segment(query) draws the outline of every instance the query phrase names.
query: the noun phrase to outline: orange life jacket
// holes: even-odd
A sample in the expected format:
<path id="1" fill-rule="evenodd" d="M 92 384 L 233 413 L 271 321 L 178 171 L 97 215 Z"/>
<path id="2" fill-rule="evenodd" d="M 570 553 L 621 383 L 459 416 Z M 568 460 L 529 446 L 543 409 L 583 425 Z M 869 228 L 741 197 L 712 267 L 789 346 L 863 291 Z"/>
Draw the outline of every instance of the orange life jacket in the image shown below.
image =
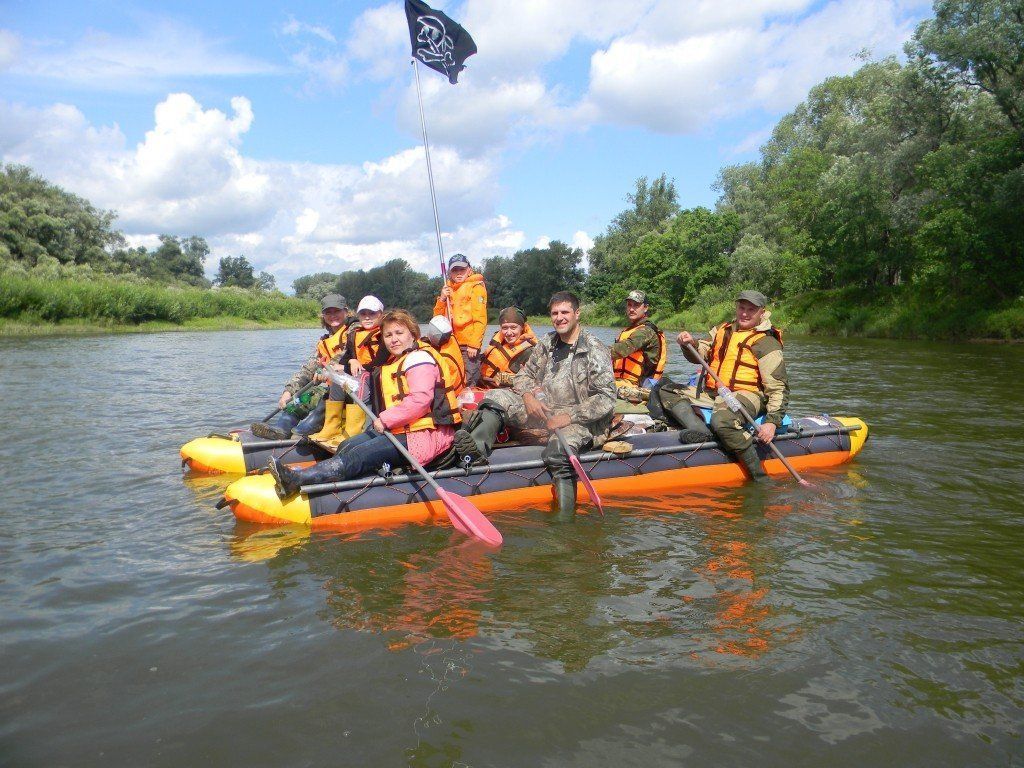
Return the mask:
<path id="1" fill-rule="evenodd" d="M 363 367 L 368 369 L 372 361 L 376 358 L 382 343 L 380 326 L 368 330 L 356 325 L 351 328 L 348 334 L 348 352 L 349 358 L 356 358 Z"/>
<path id="2" fill-rule="evenodd" d="M 339 330 L 331 334 L 325 334 L 319 341 L 316 348 L 316 354 L 320 364 L 325 366 L 330 360 L 339 355 L 346 346 L 348 326 L 344 323 Z"/>
<path id="3" fill-rule="evenodd" d="M 645 320 L 637 325 L 624 329 L 616 339 L 616 343 L 626 340 L 642 328 L 649 327 L 655 331 L 659 340 L 659 351 L 657 360 L 651 360 L 643 350 L 638 350 L 627 356 L 613 360 L 613 370 L 615 379 L 638 387 L 648 378 L 660 379 L 664 371 L 668 356 L 667 346 L 664 333 L 650 320 Z"/>
<path id="4" fill-rule="evenodd" d="M 460 348 L 451 336 L 438 350 L 425 339 L 420 339 L 419 347 L 435 354 L 441 359 L 439 363 L 444 381 L 446 390 L 453 393 L 456 398 L 466 385 L 466 378 L 465 367 Z"/>
<path id="5" fill-rule="evenodd" d="M 459 345 L 473 347 L 479 349 L 482 345 L 487 323 L 487 292 L 483 275 L 473 271 L 463 282 L 454 285 L 449 279 L 448 284 L 452 291 L 450 299 L 450 320 L 453 327 L 453 336 Z M 433 315 L 449 316 L 449 302 L 439 298 L 435 303 Z"/>
<path id="6" fill-rule="evenodd" d="M 517 373 L 524 363 L 528 352 L 539 343 L 533 331 L 527 323 L 522 334 L 517 342 L 513 345 L 508 344 L 504 339 L 500 331 L 495 333 L 481 362 L 481 376 L 492 378 L 498 373 L 508 372 Z"/>
<path id="7" fill-rule="evenodd" d="M 428 413 L 409 424 L 391 429 L 394 434 L 401 434 L 461 423 L 461 416 L 456 395 L 448 391 L 444 381 L 444 369 L 440 353 L 428 345 L 427 347 L 417 346 L 415 350 L 421 350 L 430 355 L 442 374 L 435 385 L 431 409 Z M 407 375 L 403 368 L 406 358 L 413 350 L 410 350 L 397 357 L 392 356 L 375 372 L 376 384 L 375 392 L 379 405 L 379 412 L 399 404 L 410 392 Z"/>
<path id="8" fill-rule="evenodd" d="M 782 332 L 773 327 L 766 330 L 735 330 L 732 323 L 724 323 L 717 331 L 710 350 L 709 365 L 728 388 L 734 391 L 763 391 L 763 383 L 757 360 L 752 350 L 753 344 L 771 334 L 782 344 Z M 718 385 L 710 376 L 706 376 L 706 385 L 709 390 L 715 390 Z"/>

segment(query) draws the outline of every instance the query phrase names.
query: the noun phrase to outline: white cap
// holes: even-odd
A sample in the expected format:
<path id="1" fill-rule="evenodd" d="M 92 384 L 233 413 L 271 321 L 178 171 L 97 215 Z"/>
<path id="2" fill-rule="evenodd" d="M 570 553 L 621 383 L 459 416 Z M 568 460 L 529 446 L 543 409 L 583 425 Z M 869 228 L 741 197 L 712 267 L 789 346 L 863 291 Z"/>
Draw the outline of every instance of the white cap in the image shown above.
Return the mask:
<path id="1" fill-rule="evenodd" d="M 357 313 L 361 311 L 366 310 L 373 312 L 381 312 L 385 309 L 383 303 L 376 297 L 372 295 L 367 295 L 362 298 L 359 303 L 357 309 Z"/>
<path id="2" fill-rule="evenodd" d="M 428 334 L 434 334 L 441 335 L 452 332 L 452 326 L 448 319 L 444 316 L 439 315 L 434 317 L 430 320 Z"/>

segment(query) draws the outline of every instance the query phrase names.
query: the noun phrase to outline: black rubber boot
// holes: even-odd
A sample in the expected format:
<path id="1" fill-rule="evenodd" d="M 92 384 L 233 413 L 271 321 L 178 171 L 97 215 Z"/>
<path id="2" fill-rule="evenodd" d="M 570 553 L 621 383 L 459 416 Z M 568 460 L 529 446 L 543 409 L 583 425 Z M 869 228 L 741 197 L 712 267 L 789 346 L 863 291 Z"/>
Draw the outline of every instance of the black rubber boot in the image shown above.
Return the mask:
<path id="1" fill-rule="evenodd" d="M 469 457 L 473 464 L 480 463 L 486 460 L 492 452 L 498 436 L 504 426 L 503 413 L 493 408 L 484 406 L 477 409 L 472 417 L 472 423 L 468 430 L 464 428 L 456 431 L 454 438 L 454 446 L 461 457 Z"/>
<path id="2" fill-rule="evenodd" d="M 670 410 L 673 419 L 681 425 L 682 429 L 679 435 L 680 443 L 685 444 L 702 443 L 713 439 L 712 433 L 703 420 L 695 414 L 692 407 L 688 401 L 682 400 L 674 405 Z"/>
<path id="3" fill-rule="evenodd" d="M 755 482 L 763 482 L 767 480 L 768 476 L 764 469 L 755 446 L 752 442 L 750 445 L 735 454 L 737 459 L 746 469 Z"/>
<path id="4" fill-rule="evenodd" d="M 344 459 L 340 456 L 335 456 L 303 469 L 293 469 L 276 458 L 271 458 L 268 464 L 268 468 L 275 480 L 275 490 L 279 498 L 283 500 L 297 493 L 301 486 L 338 481 L 344 479 L 345 471 Z"/>
<path id="5" fill-rule="evenodd" d="M 272 440 L 284 440 L 292 438 L 290 433 L 261 422 L 250 424 L 250 430 L 252 434 L 263 439 Z"/>
<path id="6" fill-rule="evenodd" d="M 554 519 L 558 522 L 573 522 L 575 518 L 577 497 L 577 483 L 575 477 L 553 477 L 552 480 L 556 499 L 557 511 Z"/>

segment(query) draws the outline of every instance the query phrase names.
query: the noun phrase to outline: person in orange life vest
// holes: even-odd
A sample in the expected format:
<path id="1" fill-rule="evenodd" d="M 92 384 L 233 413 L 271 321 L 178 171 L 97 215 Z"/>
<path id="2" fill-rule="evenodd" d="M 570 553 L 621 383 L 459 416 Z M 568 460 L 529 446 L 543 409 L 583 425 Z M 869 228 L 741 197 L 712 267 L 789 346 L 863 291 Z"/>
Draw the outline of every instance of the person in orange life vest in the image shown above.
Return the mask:
<path id="1" fill-rule="evenodd" d="M 664 334 L 648 317 L 650 309 L 646 293 L 637 289 L 627 294 L 625 312 L 630 324 L 619 335 L 611 350 L 616 385 L 638 388 L 651 386 L 661 378 L 668 358 L 667 346 Z"/>
<path id="2" fill-rule="evenodd" d="M 434 307 L 433 314 L 449 317 L 453 327 L 453 335 L 462 352 L 465 362 L 468 386 L 476 386 L 480 376 L 480 355 L 487 324 L 487 292 L 483 276 L 472 269 L 466 255 L 454 254 L 448 261 L 448 278 Z"/>
<path id="3" fill-rule="evenodd" d="M 741 402 L 753 418 L 764 415 L 764 422 L 756 429 L 756 440 L 766 444 L 772 441 L 785 415 L 789 399 L 789 385 L 783 355 L 782 333 L 772 326 L 765 295 L 755 290 L 744 290 L 736 298 L 736 319 L 711 329 L 710 338 L 698 342 L 689 331 L 682 331 L 676 338 L 688 360 L 696 362 L 684 344 L 695 345 L 702 358 Z M 715 397 L 711 420 L 712 431 L 748 470 L 753 478 L 759 480 L 766 476 L 755 448 L 755 436 L 749 433 L 742 415 L 730 411 L 717 392 L 718 384 L 708 375 L 705 384 L 708 393 Z"/>
<path id="4" fill-rule="evenodd" d="M 466 378 L 465 363 L 458 345 L 455 341 L 452 334 L 452 326 L 446 317 L 440 315 L 432 318 L 420 341 L 421 346 L 427 343 L 439 354 L 442 367 L 442 372 L 446 388 L 457 397 L 466 386 Z"/>
<path id="5" fill-rule="evenodd" d="M 365 372 L 372 373 L 388 355 L 381 342 L 381 320 L 384 314 L 382 302 L 375 296 L 369 295 L 362 298 L 357 307 L 358 324 L 354 325 L 348 330 L 345 350 L 338 365 L 342 371 L 358 378 Z M 365 425 L 365 414 L 351 399 L 351 395 L 336 384 L 331 384 L 326 404 L 323 428 L 307 437 L 330 450 L 336 449 L 341 442 L 361 432 Z M 368 388 L 364 387 L 359 394 L 365 400 L 368 395 Z"/>
<path id="6" fill-rule="evenodd" d="M 392 432 L 415 459 L 425 465 L 452 446 L 455 427 L 461 420 L 454 396 L 446 392 L 436 354 L 418 345 L 420 330 L 414 318 L 405 310 L 391 310 L 382 319 L 382 337 L 388 356 L 374 374 L 375 409 L 378 414 L 368 430 L 351 438 L 340 446 L 335 456 L 305 469 L 294 469 L 271 458 L 268 467 L 275 479 L 277 493 L 283 500 L 296 493 L 302 485 L 339 481 L 375 474 L 385 463 L 393 467 L 406 467 L 409 463 L 384 435 L 385 430 Z"/>
<path id="7" fill-rule="evenodd" d="M 341 354 L 344 347 L 349 309 L 345 297 L 332 293 L 324 296 L 321 301 L 321 324 L 326 332 L 319 338 L 312 355 L 286 384 L 278 402 L 279 413 L 267 423 L 253 423 L 250 428 L 254 435 L 266 439 L 288 439 L 292 434 L 305 435 L 317 432 L 324 424 L 326 408 L 322 398 L 304 417 L 302 408 L 283 410 L 291 401 L 294 395 L 315 380 L 324 381 L 323 368 L 329 360 Z"/>
<path id="8" fill-rule="evenodd" d="M 527 361 L 532 350 L 539 341 L 527 322 L 525 313 L 517 307 L 506 307 L 498 316 L 499 329 L 494 335 L 484 353 L 481 363 L 481 377 L 480 382 L 485 388 L 511 387 L 514 374 L 518 372 Z"/>

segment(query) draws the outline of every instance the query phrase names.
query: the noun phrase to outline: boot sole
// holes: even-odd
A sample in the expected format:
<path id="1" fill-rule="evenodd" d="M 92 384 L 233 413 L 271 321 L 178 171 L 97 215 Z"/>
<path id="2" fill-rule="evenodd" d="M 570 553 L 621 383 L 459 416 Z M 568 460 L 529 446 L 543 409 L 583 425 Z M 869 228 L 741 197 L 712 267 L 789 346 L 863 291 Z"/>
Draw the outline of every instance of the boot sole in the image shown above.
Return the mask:
<path id="1" fill-rule="evenodd" d="M 453 443 L 460 456 L 468 456 L 474 464 L 486 460 L 475 440 L 472 437 L 469 432 L 462 430 L 458 430 L 455 434 Z"/>

